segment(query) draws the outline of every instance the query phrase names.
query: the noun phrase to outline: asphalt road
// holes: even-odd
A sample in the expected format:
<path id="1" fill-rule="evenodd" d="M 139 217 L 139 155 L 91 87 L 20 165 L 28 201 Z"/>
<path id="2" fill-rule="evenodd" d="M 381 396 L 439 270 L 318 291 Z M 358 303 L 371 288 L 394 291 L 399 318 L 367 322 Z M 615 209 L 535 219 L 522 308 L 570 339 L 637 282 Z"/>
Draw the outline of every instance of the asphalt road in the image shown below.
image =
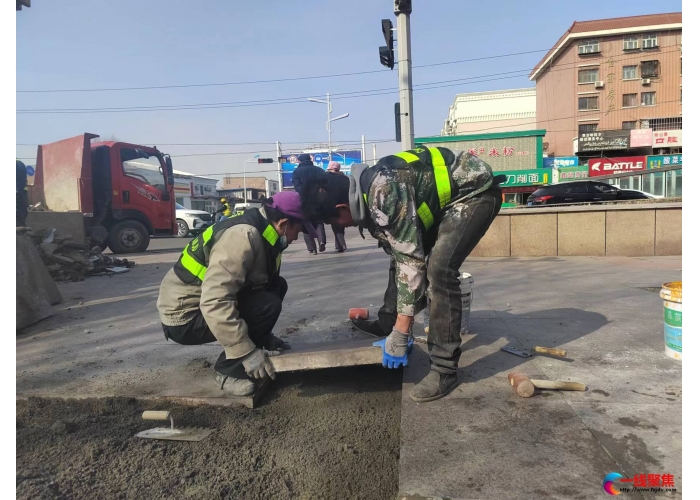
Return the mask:
<path id="1" fill-rule="evenodd" d="M 155 237 L 151 239 L 148 249 L 147 248 L 146 254 L 152 251 L 173 250 L 179 250 L 183 249 L 188 242 L 192 240 L 191 236 L 187 238 L 167 237 Z"/>

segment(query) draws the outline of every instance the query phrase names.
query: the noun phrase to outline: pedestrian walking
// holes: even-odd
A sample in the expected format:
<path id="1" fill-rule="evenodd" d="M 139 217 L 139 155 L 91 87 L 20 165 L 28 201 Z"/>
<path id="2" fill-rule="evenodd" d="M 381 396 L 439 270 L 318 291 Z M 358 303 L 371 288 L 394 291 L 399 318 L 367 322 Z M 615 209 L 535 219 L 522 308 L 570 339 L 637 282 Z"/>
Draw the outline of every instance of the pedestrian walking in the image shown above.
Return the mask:
<path id="1" fill-rule="evenodd" d="M 345 240 L 345 228 L 331 223 L 331 227 L 334 235 L 335 243 L 335 248 L 338 253 L 344 252 L 347 248 Z M 329 164 L 327 171 L 328 173 L 335 174 L 344 175 L 340 169 L 341 166 L 339 162 L 332 161 Z"/>

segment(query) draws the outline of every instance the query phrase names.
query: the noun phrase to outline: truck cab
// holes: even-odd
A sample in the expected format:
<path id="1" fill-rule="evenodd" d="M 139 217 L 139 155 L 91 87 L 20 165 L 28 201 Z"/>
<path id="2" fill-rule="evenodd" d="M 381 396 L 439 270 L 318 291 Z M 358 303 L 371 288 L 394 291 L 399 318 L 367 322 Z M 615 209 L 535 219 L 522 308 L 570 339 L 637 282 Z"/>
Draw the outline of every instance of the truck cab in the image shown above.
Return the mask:
<path id="1" fill-rule="evenodd" d="M 35 181 L 35 191 L 44 205 L 54 212 L 80 211 L 84 218 L 86 235 L 103 248 L 107 246 L 115 253 L 127 253 L 142 252 L 146 250 L 153 235 L 172 235 L 177 233 L 175 218 L 175 201 L 172 193 L 174 184 L 171 159 L 156 148 L 121 142 L 91 142 L 98 135 L 84 134 L 79 136 L 38 147 Z"/>

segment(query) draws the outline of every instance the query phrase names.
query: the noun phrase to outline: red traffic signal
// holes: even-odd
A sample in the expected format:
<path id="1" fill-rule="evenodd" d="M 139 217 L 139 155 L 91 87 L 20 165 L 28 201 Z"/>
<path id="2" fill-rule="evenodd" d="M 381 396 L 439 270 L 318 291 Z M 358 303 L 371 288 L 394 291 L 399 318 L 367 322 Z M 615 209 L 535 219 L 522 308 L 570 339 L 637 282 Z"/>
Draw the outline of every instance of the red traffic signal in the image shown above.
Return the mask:
<path id="1" fill-rule="evenodd" d="M 271 158 L 258 158 L 258 164 L 268 163 L 272 163 L 275 161 Z"/>

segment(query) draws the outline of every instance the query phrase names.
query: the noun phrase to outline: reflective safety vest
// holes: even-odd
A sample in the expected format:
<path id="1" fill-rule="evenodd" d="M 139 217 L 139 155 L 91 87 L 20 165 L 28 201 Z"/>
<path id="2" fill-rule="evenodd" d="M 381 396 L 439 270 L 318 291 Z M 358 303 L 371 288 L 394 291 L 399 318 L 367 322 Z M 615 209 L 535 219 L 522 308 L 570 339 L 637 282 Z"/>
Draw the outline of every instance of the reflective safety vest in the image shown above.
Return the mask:
<path id="1" fill-rule="evenodd" d="M 230 204 L 227 202 L 226 201 L 223 205 L 225 209 L 223 212 L 223 216 L 230 217 L 232 214 L 232 212 Z"/>
<path id="2" fill-rule="evenodd" d="M 435 221 L 441 216 L 445 206 L 451 201 L 454 193 L 458 193 L 448 166 L 455 161 L 454 153 L 448 149 L 439 147 L 418 147 L 412 150 L 401 152 L 384 158 L 376 165 L 368 169 L 362 174 L 360 186 L 366 203 L 367 201 L 367 194 L 372 181 L 377 174 L 388 169 L 414 169 L 416 176 L 416 185 L 414 186 L 417 198 L 417 214 L 426 232 L 434 225 Z"/>
<path id="3" fill-rule="evenodd" d="M 258 209 L 251 209 L 245 211 L 242 215 L 234 216 L 219 222 L 210 227 L 191 241 L 186 247 L 174 267 L 175 273 L 184 284 L 202 284 L 207 271 L 209 254 L 217 239 L 218 234 L 237 224 L 245 224 L 255 227 L 266 242 L 265 246 L 269 279 L 268 283 L 274 281 L 278 275 L 281 264 L 281 248 L 277 231 L 261 213 Z"/>

